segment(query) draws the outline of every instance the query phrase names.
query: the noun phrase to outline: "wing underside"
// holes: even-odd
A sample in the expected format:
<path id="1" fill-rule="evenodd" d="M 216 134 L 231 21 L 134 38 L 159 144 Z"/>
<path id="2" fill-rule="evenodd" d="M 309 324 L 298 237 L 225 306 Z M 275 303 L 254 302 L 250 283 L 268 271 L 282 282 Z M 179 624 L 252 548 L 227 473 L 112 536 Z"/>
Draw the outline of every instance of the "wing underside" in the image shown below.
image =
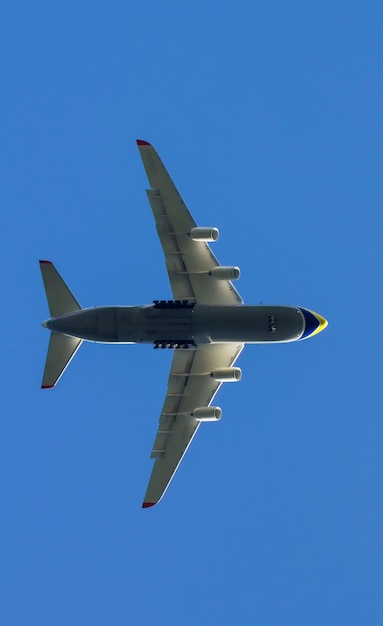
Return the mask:
<path id="1" fill-rule="evenodd" d="M 156 223 L 157 230 L 163 249 L 168 273 L 173 293 L 174 299 L 185 299 L 197 301 L 201 304 L 242 304 L 242 299 L 230 280 L 217 280 L 210 275 L 211 270 L 220 265 L 206 242 L 193 240 L 190 236 L 190 231 L 197 225 L 167 171 L 159 156 L 153 147 L 145 142 L 138 141 L 138 146 L 149 181 L 152 188 L 147 191 L 148 197 Z"/>
<path id="2" fill-rule="evenodd" d="M 154 148 L 145 141 L 137 140 L 138 147 L 151 187 L 147 193 L 155 220 L 158 234 L 164 253 L 166 265 L 173 294 L 174 300 L 187 300 L 201 304 L 242 305 L 242 299 L 230 280 L 219 280 L 211 273 L 219 264 L 206 241 L 194 240 L 189 234 L 197 225 Z M 200 425 L 199 421 L 192 414 L 197 407 L 209 407 L 221 384 L 210 373 L 217 369 L 232 366 L 243 348 L 243 344 L 222 344 L 205 344 L 194 348 L 175 350 L 168 383 L 168 387 L 151 456 L 155 461 L 143 505 L 144 509 L 160 501 Z"/>
<path id="3" fill-rule="evenodd" d="M 156 458 L 143 504 L 144 508 L 156 504 L 163 496 L 194 436 L 201 423 L 195 419 L 192 414 L 195 408 L 210 405 L 221 384 L 211 376 L 211 372 L 221 367 L 228 367 L 232 366 L 243 348 L 243 344 L 206 344 L 195 349 L 177 350 L 174 353 L 168 385 L 167 393 L 160 417 L 158 430 L 153 447 L 151 457 Z"/>

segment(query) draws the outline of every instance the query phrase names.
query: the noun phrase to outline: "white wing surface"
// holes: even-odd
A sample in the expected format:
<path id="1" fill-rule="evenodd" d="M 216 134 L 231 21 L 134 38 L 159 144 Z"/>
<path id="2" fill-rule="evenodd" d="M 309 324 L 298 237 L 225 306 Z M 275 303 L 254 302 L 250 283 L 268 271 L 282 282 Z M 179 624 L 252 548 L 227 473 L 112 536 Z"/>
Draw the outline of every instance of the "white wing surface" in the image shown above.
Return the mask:
<path id="1" fill-rule="evenodd" d="M 241 304 L 242 300 L 230 280 L 218 280 L 209 275 L 210 270 L 220 265 L 206 242 L 193 240 L 188 233 L 197 225 L 169 175 L 159 156 L 153 147 L 145 141 L 137 140 L 139 151 L 152 189 L 147 191 L 148 196 L 155 220 L 158 233 L 164 251 L 166 263 L 174 299 L 185 299 L 197 301 L 201 304 Z"/>
<path id="2" fill-rule="evenodd" d="M 146 508 L 158 503 L 163 496 L 195 434 L 200 424 L 192 415 L 195 408 L 210 405 L 221 384 L 210 375 L 212 371 L 219 368 L 232 366 L 243 348 L 243 344 L 206 344 L 194 349 L 175 350 L 168 383 L 167 393 L 161 414 L 157 434 L 152 451 L 151 457 L 156 459 L 142 506 Z"/>

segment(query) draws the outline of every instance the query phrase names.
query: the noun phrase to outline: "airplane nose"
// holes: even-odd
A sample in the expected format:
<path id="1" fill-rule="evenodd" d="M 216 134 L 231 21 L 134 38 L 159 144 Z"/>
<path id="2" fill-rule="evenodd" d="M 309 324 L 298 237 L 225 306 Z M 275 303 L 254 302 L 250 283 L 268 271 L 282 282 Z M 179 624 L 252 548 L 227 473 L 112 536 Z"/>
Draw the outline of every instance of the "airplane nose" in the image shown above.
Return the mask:
<path id="1" fill-rule="evenodd" d="M 41 325 L 42 327 L 47 328 L 48 328 L 48 320 L 46 320 L 42 322 Z"/>
<path id="2" fill-rule="evenodd" d="M 317 313 L 308 309 L 300 308 L 301 312 L 302 312 L 305 319 L 305 328 L 303 333 L 300 339 L 305 339 L 313 336 L 317 334 L 323 330 L 328 326 L 328 321 L 323 317 Z"/>

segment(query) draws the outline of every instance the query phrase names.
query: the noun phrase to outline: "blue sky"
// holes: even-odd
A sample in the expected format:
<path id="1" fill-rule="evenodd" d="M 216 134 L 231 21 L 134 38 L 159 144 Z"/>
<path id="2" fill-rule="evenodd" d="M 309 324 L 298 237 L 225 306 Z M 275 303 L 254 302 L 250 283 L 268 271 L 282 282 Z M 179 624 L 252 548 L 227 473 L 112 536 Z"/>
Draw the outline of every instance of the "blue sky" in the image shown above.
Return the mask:
<path id="1" fill-rule="evenodd" d="M 0 518 L 0 619 L 3 626 L 165 624 L 349 625 L 382 624 L 382 517 L 383 449 L 381 352 L 382 108 L 382 6 L 380 2 L 212 2 L 190 1 L 30 2 L 16 0 L 3 6 L 1 20 L 1 171 L 3 311 L 2 316 L 2 406 L 0 422 L 0 480 L 2 511 Z M 147 139 L 157 148 L 197 222 L 220 227 L 221 236 L 213 250 L 223 264 L 238 264 L 243 272 L 237 286 L 246 303 L 295 304 L 315 309 L 329 320 L 328 330 L 309 341 L 282 346 L 248 346 L 237 363 L 243 370 L 242 382 L 220 390 L 221 422 L 201 428 L 164 500 L 154 509 L 140 509 L 152 465 L 149 456 L 166 387 L 171 354 L 144 346 L 84 345 L 54 391 L 39 390 L 49 335 L 39 324 L 48 314 L 37 259 L 52 259 L 82 305 L 135 304 L 172 296 L 146 193 L 147 182 L 134 139 Z"/>

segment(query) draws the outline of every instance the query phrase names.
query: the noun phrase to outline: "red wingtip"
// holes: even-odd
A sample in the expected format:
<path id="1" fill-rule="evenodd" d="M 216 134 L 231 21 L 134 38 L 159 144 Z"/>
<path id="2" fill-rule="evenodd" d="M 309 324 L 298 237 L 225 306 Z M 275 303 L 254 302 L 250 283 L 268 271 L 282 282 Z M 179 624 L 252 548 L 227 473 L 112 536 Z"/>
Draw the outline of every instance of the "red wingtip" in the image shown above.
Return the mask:
<path id="1" fill-rule="evenodd" d="M 53 385 L 41 385 L 42 390 L 43 389 L 47 389 L 52 388 L 55 386 Z"/>
<path id="2" fill-rule="evenodd" d="M 146 508 L 154 506 L 157 503 L 153 502 L 145 502 L 142 504 L 142 508 Z"/>
<path id="3" fill-rule="evenodd" d="M 136 142 L 138 146 L 149 146 L 152 145 L 148 142 L 143 140 L 137 139 Z"/>
<path id="4" fill-rule="evenodd" d="M 39 260 L 39 263 L 42 264 L 52 264 L 52 262 L 47 260 Z"/>

